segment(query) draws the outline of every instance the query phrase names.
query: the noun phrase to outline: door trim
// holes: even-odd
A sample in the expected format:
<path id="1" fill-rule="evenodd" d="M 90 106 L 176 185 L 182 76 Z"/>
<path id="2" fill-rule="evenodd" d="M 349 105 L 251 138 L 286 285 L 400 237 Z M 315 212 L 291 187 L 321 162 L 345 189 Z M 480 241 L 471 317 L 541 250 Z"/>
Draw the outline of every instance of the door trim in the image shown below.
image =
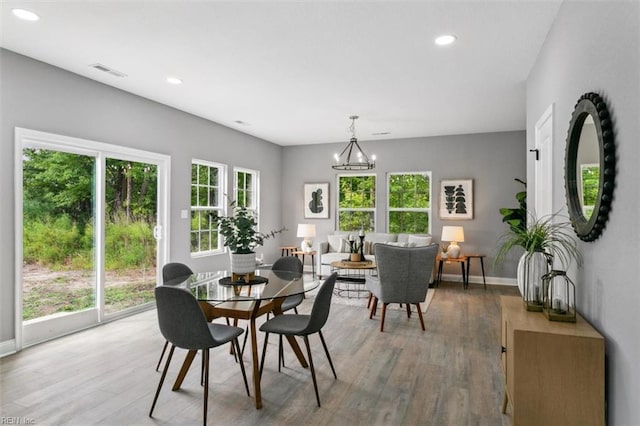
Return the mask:
<path id="1" fill-rule="evenodd" d="M 14 243 L 14 292 L 15 350 L 19 351 L 23 348 L 24 340 L 22 312 L 23 299 L 22 284 L 23 239 L 21 230 L 23 229 L 23 162 L 22 153 L 24 147 L 35 146 L 50 149 L 63 149 L 67 152 L 95 156 L 97 163 L 96 197 L 104 193 L 104 183 L 103 174 L 105 157 L 152 163 L 158 167 L 157 187 L 158 195 L 157 222 L 161 227 L 161 237 L 157 245 L 157 265 L 163 265 L 169 257 L 170 213 L 170 171 L 171 157 L 167 155 L 85 139 L 61 135 L 18 127 L 14 128 L 14 174 L 15 178 L 14 215 L 15 230 Z M 104 211 L 101 207 L 96 213 L 96 243 L 104 240 Z M 107 319 L 100 309 L 93 308 L 75 313 L 84 316 L 98 310 L 94 326 L 106 320 L 118 319 L 124 315 L 109 315 Z M 104 280 L 103 268 L 98 269 L 102 261 L 96 261 L 97 292 L 102 292 L 100 287 Z M 65 334 L 68 321 L 59 321 L 55 320 L 63 327 L 60 335 Z M 101 255 L 96 254 L 97 260 L 105 254 L 101 243 L 96 251 L 101 251 Z M 156 267 L 156 281 L 160 281 L 160 268 Z M 86 328 L 81 326 L 76 330 L 67 331 L 71 332 Z M 99 307 L 103 303 L 98 295 Z M 99 201 L 97 205 L 102 205 L 104 201 Z"/>

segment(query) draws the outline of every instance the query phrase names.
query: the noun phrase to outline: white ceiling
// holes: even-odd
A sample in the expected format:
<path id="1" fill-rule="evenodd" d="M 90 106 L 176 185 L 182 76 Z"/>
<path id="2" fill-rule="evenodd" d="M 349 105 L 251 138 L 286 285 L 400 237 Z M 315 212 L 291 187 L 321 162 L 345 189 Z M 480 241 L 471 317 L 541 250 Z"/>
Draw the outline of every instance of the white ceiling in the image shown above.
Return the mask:
<path id="1" fill-rule="evenodd" d="M 368 140 L 515 130 L 525 129 L 525 81 L 558 10 L 561 0 L 518 1 L 338 1 L 268 1 L 234 2 L 173 0 L 175 1 L 1 1 L 1 46 L 8 49 L 281 145 L 292 145 L 348 141 L 349 115 L 360 115 L 356 125 L 358 139 Z M 40 14 L 39 22 L 17 20 L 10 11 L 17 6 Z M 454 33 L 459 40 L 452 46 L 438 47 L 433 38 L 444 33 Z M 124 79 L 108 75 L 88 66 L 98 62 L 127 74 Z M 167 84 L 165 78 L 170 75 L 180 77 L 185 83 L 177 86 Z"/>

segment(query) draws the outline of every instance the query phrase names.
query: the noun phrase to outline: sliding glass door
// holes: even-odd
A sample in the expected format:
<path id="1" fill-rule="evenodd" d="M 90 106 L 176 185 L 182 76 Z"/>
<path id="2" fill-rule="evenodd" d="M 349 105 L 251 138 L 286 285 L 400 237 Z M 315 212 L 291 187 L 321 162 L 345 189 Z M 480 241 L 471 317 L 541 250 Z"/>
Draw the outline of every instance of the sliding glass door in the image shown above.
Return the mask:
<path id="1" fill-rule="evenodd" d="M 166 174 L 170 163 L 167 156 L 94 142 L 16 128 L 16 146 L 21 153 L 19 173 L 21 177 L 19 220 L 22 230 L 19 247 L 20 265 L 17 282 L 18 308 L 17 322 L 22 325 L 21 344 L 26 346 L 153 306 L 153 293 L 168 247 L 161 224 L 166 220 Z"/>

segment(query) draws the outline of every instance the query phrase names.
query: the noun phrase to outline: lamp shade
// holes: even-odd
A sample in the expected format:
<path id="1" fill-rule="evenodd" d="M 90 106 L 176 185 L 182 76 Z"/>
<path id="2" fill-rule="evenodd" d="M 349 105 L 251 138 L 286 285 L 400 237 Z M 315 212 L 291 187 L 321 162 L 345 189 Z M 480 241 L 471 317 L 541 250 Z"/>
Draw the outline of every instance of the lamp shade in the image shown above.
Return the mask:
<path id="1" fill-rule="evenodd" d="M 315 237 L 316 235 L 316 228 L 314 224 L 298 224 L 297 231 L 297 237 L 307 238 L 310 237 Z"/>
<path id="2" fill-rule="evenodd" d="M 442 230 L 441 241 L 458 242 L 464 242 L 464 231 L 462 226 L 443 226 Z"/>

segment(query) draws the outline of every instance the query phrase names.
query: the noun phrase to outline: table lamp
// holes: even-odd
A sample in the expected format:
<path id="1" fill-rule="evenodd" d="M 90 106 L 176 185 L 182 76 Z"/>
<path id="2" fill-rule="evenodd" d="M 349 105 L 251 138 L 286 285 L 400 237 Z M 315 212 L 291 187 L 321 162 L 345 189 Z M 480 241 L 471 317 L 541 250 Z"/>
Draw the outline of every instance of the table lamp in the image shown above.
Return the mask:
<path id="1" fill-rule="evenodd" d="M 443 226 L 441 240 L 450 242 L 447 251 L 447 256 L 451 258 L 458 258 L 460 255 L 460 246 L 456 243 L 464 242 L 464 232 L 462 226 Z"/>
<path id="2" fill-rule="evenodd" d="M 312 242 L 311 237 L 316 237 L 316 228 L 314 224 L 298 224 L 297 233 L 297 237 L 303 238 L 301 245 L 302 251 L 307 252 L 312 252 Z"/>

